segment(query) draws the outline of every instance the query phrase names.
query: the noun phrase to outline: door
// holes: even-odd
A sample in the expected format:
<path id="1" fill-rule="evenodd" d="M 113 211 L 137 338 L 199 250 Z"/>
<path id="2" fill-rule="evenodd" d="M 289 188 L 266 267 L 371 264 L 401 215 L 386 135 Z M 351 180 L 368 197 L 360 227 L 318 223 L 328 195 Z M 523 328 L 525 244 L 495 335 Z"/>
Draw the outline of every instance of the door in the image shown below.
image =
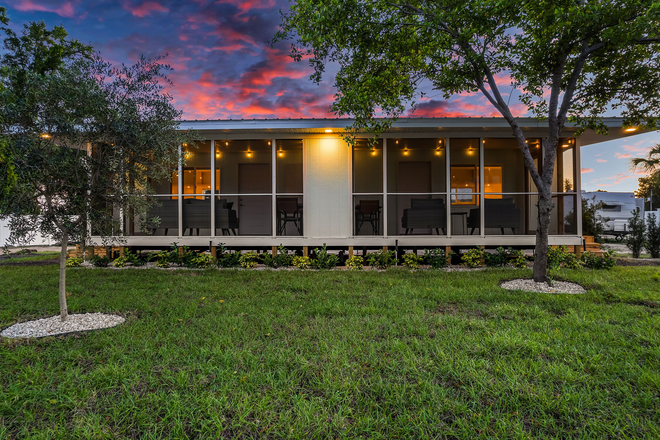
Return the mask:
<path id="1" fill-rule="evenodd" d="M 239 198 L 238 214 L 239 226 L 239 235 L 271 235 L 272 224 L 271 217 L 272 213 L 271 198 L 271 163 L 241 163 L 239 166 L 239 194 L 265 194 L 263 195 L 241 195 Z"/>

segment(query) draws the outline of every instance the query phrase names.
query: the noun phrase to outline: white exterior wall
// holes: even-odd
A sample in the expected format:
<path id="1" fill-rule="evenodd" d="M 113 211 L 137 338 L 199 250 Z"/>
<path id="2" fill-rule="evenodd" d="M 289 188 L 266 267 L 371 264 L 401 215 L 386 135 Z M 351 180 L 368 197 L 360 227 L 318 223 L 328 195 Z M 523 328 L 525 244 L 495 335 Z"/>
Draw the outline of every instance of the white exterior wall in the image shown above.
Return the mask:
<path id="1" fill-rule="evenodd" d="M 9 221 L 7 220 L 0 220 L 0 246 L 10 245 L 8 241 L 10 236 Z M 53 240 L 43 237 L 38 234 L 29 243 L 25 243 L 22 245 L 29 246 L 49 246 L 55 244 Z"/>
<path id="2" fill-rule="evenodd" d="M 306 164 L 305 177 L 305 211 L 304 215 L 305 223 L 304 228 L 306 237 L 315 239 L 332 238 L 348 238 L 351 234 L 352 209 L 351 196 L 350 149 L 347 144 L 337 137 L 331 138 L 308 138 L 303 141 L 304 155 L 304 160 Z"/>

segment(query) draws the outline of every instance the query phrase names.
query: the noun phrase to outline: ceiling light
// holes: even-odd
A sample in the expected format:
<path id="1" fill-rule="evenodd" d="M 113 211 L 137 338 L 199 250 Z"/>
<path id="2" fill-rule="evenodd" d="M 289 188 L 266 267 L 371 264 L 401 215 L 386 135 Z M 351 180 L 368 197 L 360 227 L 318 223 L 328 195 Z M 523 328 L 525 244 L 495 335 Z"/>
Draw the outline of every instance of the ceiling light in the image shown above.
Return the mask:
<path id="1" fill-rule="evenodd" d="M 325 133 L 332 133 L 333 130 L 331 129 L 325 129 Z"/>
<path id="2" fill-rule="evenodd" d="M 637 128 L 635 127 L 628 127 L 630 128 L 626 128 L 625 131 L 628 132 L 633 132 L 637 130 Z"/>
<path id="3" fill-rule="evenodd" d="M 45 139 L 51 138 L 50 137 L 50 135 L 45 133 L 40 136 Z"/>

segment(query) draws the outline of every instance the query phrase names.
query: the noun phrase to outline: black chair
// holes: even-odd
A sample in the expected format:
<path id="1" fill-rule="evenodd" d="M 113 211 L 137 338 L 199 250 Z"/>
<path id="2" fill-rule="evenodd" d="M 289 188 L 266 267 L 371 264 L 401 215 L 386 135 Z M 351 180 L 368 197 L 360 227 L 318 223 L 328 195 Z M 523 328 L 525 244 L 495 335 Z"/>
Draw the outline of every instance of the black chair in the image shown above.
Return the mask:
<path id="1" fill-rule="evenodd" d="M 278 235 L 285 235 L 286 227 L 288 223 L 293 223 L 296 228 L 298 235 L 302 236 L 302 210 L 297 198 L 277 198 L 277 208 L 278 230 Z"/>
<path id="2" fill-rule="evenodd" d="M 198 237 L 201 229 L 210 229 L 211 225 L 211 200 L 202 200 L 191 198 L 183 200 L 183 213 L 182 217 L 184 230 L 182 235 L 186 235 L 186 231 L 189 231 L 189 235 L 192 235 L 195 230 Z"/>
<path id="3" fill-rule="evenodd" d="M 505 198 L 503 199 L 485 199 L 484 202 L 485 215 L 484 213 L 485 223 L 485 228 L 499 228 L 502 234 L 505 234 L 504 228 L 511 228 L 513 234 L 516 234 L 516 229 L 522 228 L 521 211 L 516 205 L 513 198 Z M 470 235 L 473 235 L 474 231 L 480 227 L 480 215 L 479 208 L 475 208 L 470 210 L 469 216 L 467 220 L 467 225 L 471 230 Z"/>
<path id="4" fill-rule="evenodd" d="M 237 235 L 236 229 L 239 227 L 236 210 L 231 209 L 233 205 L 233 202 L 228 202 L 227 199 L 217 199 L 215 206 L 215 214 L 216 229 L 221 229 L 223 235 Z"/>
<path id="5" fill-rule="evenodd" d="M 169 229 L 175 229 L 178 236 L 178 200 L 167 199 L 167 200 L 156 201 L 156 205 L 153 206 L 148 210 L 147 215 L 148 219 L 158 219 L 157 224 L 154 224 L 149 228 L 151 235 L 154 235 L 158 229 L 164 229 L 164 235 L 167 236 Z"/>
<path id="6" fill-rule="evenodd" d="M 418 228 L 435 230 L 438 235 L 440 235 L 439 229 L 446 235 L 446 207 L 443 199 L 411 199 L 411 208 L 404 209 L 402 220 L 402 226 L 405 230 L 406 235 L 411 234 L 414 230 Z"/>
<path id="7" fill-rule="evenodd" d="M 373 235 L 379 235 L 380 216 L 381 208 L 378 200 L 361 200 L 359 204 L 356 207 L 356 234 L 358 236 L 362 225 L 367 222 L 371 225 L 373 231 Z"/>

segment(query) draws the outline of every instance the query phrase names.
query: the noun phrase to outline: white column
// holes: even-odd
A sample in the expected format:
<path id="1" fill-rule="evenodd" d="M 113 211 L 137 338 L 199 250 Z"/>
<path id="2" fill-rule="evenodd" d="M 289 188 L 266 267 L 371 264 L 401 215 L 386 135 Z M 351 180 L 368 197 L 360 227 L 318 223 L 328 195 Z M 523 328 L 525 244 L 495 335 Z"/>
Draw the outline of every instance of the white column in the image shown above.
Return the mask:
<path id="1" fill-rule="evenodd" d="M 215 167 L 216 163 L 215 158 L 216 160 L 215 140 L 211 140 L 211 227 L 210 236 L 215 239 L 216 227 L 215 229 L 216 221 L 215 215 L 216 211 L 215 209 L 216 201 L 216 176 Z"/>

